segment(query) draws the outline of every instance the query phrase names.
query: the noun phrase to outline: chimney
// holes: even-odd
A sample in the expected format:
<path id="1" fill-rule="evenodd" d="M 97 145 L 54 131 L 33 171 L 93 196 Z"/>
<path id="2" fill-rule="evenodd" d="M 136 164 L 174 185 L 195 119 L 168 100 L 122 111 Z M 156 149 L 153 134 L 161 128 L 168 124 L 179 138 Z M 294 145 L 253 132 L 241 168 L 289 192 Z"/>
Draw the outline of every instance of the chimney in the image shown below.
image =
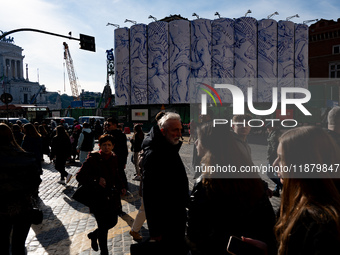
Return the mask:
<path id="1" fill-rule="evenodd" d="M 26 80 L 29 81 L 28 76 L 28 64 L 26 64 Z"/>

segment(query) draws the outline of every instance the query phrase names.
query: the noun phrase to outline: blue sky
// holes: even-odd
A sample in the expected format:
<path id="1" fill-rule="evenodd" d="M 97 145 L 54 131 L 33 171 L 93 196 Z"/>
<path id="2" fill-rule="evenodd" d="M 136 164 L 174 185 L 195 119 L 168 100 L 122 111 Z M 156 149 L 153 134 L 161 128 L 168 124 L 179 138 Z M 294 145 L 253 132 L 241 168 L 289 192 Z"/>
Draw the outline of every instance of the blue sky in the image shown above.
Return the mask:
<path id="1" fill-rule="evenodd" d="M 43 34 L 31 32 L 21 32 L 13 34 L 15 44 L 23 48 L 24 64 L 28 63 L 29 71 L 29 80 L 34 82 L 38 81 L 46 86 L 48 91 L 58 91 L 71 95 L 71 89 L 64 63 L 63 55 L 64 49 L 62 42 L 66 41 L 69 47 L 73 61 L 75 70 L 81 89 L 87 91 L 102 92 L 106 82 L 106 50 L 114 47 L 114 26 L 105 26 L 109 23 L 117 24 L 121 27 L 130 27 L 133 23 L 124 23 L 126 18 L 140 23 L 148 24 L 154 20 L 147 18 L 151 15 L 159 19 L 170 15 L 178 14 L 191 20 L 196 18 L 191 16 L 194 12 L 198 14 L 200 18 L 216 19 L 215 13 L 219 12 L 221 17 L 232 18 L 243 17 L 249 8 L 253 12 L 247 15 L 259 20 L 277 11 L 279 15 L 271 17 L 278 21 L 299 13 L 300 18 L 294 18 L 290 20 L 301 24 L 304 20 L 322 19 L 330 19 L 337 20 L 340 16 L 340 6 L 338 0 L 261 0 L 257 1 L 249 0 L 239 0 L 235 1 L 227 0 L 172 0 L 168 1 L 162 0 L 155 1 L 145 0 L 16 0 L 7 1 L 2 0 L 0 18 L 0 30 L 8 31 L 20 28 L 31 28 L 43 30 L 59 34 L 66 35 L 71 31 L 73 37 L 79 38 L 79 33 L 94 36 L 96 41 L 96 53 L 80 50 L 78 41 L 70 40 Z M 64 72 L 65 74 L 65 86 L 66 90 L 64 90 Z M 113 86 L 112 79 L 110 85 Z M 26 78 L 26 69 L 24 73 Z"/>

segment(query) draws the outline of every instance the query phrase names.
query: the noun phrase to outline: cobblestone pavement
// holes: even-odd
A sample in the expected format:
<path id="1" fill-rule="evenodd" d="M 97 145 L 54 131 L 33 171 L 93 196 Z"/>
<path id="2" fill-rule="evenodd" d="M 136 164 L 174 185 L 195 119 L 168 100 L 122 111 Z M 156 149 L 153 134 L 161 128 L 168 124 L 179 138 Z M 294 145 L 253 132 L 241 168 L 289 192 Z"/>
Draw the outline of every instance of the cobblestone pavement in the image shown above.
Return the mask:
<path id="1" fill-rule="evenodd" d="M 44 219 L 41 225 L 32 225 L 31 229 L 26 240 L 27 255 L 45 255 L 49 254 L 62 255 L 99 255 L 100 251 L 96 252 L 91 249 L 90 242 L 86 235 L 96 228 L 96 222 L 93 216 L 89 212 L 87 207 L 75 201 L 71 198 L 78 184 L 74 177 L 67 185 L 57 184 L 60 175 L 46 157 L 43 166 L 43 172 L 39 195 L 41 199 L 39 207 L 43 209 L 44 215 Z M 129 194 L 123 198 L 122 203 L 123 207 L 123 211 L 127 213 L 124 217 L 119 217 L 117 225 L 109 231 L 108 238 L 108 243 L 110 254 L 121 255 L 126 255 L 130 254 L 130 245 L 135 242 L 129 234 L 131 226 L 140 206 L 140 199 L 138 194 L 139 182 L 133 181 L 135 170 L 133 164 L 129 160 L 126 169 L 126 173 L 129 183 Z M 186 141 L 180 150 L 180 154 L 186 167 L 191 189 L 194 183 L 193 174 L 189 169 L 192 159 L 193 144 L 189 145 Z M 266 147 L 263 143 L 263 139 L 260 137 L 261 143 L 257 143 L 256 138 L 251 145 L 255 164 L 265 163 L 266 153 Z M 72 165 L 68 165 L 66 170 L 70 173 L 74 174 L 79 170 L 80 166 L 79 162 Z M 142 238 L 147 238 L 148 234 L 147 223 L 145 222 L 141 231 Z M 277 197 L 270 199 L 275 209 L 278 208 L 280 201 Z M 268 181 L 272 189 L 274 187 L 272 182 L 265 176 L 262 177 Z M 130 151 L 128 160 L 132 156 Z M 186 136 L 184 140 L 189 140 Z"/>

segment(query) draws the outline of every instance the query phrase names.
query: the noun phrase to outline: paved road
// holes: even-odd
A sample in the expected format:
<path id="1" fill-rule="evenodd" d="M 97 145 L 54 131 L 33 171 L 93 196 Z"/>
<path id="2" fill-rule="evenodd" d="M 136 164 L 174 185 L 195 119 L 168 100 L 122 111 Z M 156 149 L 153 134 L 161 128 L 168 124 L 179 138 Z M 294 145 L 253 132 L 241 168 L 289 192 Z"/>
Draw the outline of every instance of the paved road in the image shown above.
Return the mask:
<path id="1" fill-rule="evenodd" d="M 89 240 L 86 235 L 97 227 L 94 217 L 89 212 L 88 208 L 77 202 L 73 201 L 71 197 L 77 186 L 77 181 L 73 178 L 68 185 L 62 185 L 57 183 L 60 175 L 54 168 L 53 164 L 49 163 L 49 159 L 45 158 L 43 165 L 43 169 L 42 182 L 39 193 L 41 200 L 40 206 L 44 212 L 44 219 L 42 224 L 38 225 L 32 225 L 26 241 L 27 251 L 28 255 L 52 254 L 59 255 L 99 255 L 101 252 L 95 252 L 91 249 Z M 122 199 L 123 209 L 127 214 L 118 220 L 118 224 L 109 231 L 108 238 L 109 251 L 113 254 L 118 255 L 126 255 L 130 254 L 130 245 L 135 242 L 129 234 L 131 226 L 140 206 L 140 199 L 138 195 L 139 182 L 132 180 L 135 172 L 134 167 L 129 160 L 126 170 L 129 186 L 130 194 Z M 255 164 L 262 164 L 266 163 L 266 141 L 264 137 L 258 136 L 250 136 L 249 140 L 252 151 L 253 160 Z M 191 188 L 194 184 L 193 173 L 189 169 L 191 164 L 193 147 L 185 142 L 180 150 L 180 154 L 186 167 Z M 67 166 L 67 171 L 73 174 L 77 172 L 80 166 L 78 162 L 78 164 Z M 144 223 L 141 233 L 144 238 L 148 237 L 147 223 Z M 275 209 L 278 208 L 280 201 L 277 197 L 270 199 Z M 266 176 L 261 176 L 267 180 L 272 189 L 274 185 Z M 185 137 L 185 141 L 189 138 Z"/>

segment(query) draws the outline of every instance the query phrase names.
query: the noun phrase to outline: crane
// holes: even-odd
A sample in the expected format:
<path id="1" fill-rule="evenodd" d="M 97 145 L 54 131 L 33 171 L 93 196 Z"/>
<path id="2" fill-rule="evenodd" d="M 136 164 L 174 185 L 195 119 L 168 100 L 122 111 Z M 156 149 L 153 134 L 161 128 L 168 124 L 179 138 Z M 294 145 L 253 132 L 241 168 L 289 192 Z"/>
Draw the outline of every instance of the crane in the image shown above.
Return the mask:
<path id="1" fill-rule="evenodd" d="M 78 87 L 80 87 L 77 82 L 77 78 L 75 74 L 72 57 L 71 58 L 70 52 L 68 46 L 66 42 L 63 42 L 64 48 L 64 58 L 66 63 L 69 80 L 71 87 L 72 95 L 75 101 L 79 101 L 80 100 L 79 97 Z"/>

